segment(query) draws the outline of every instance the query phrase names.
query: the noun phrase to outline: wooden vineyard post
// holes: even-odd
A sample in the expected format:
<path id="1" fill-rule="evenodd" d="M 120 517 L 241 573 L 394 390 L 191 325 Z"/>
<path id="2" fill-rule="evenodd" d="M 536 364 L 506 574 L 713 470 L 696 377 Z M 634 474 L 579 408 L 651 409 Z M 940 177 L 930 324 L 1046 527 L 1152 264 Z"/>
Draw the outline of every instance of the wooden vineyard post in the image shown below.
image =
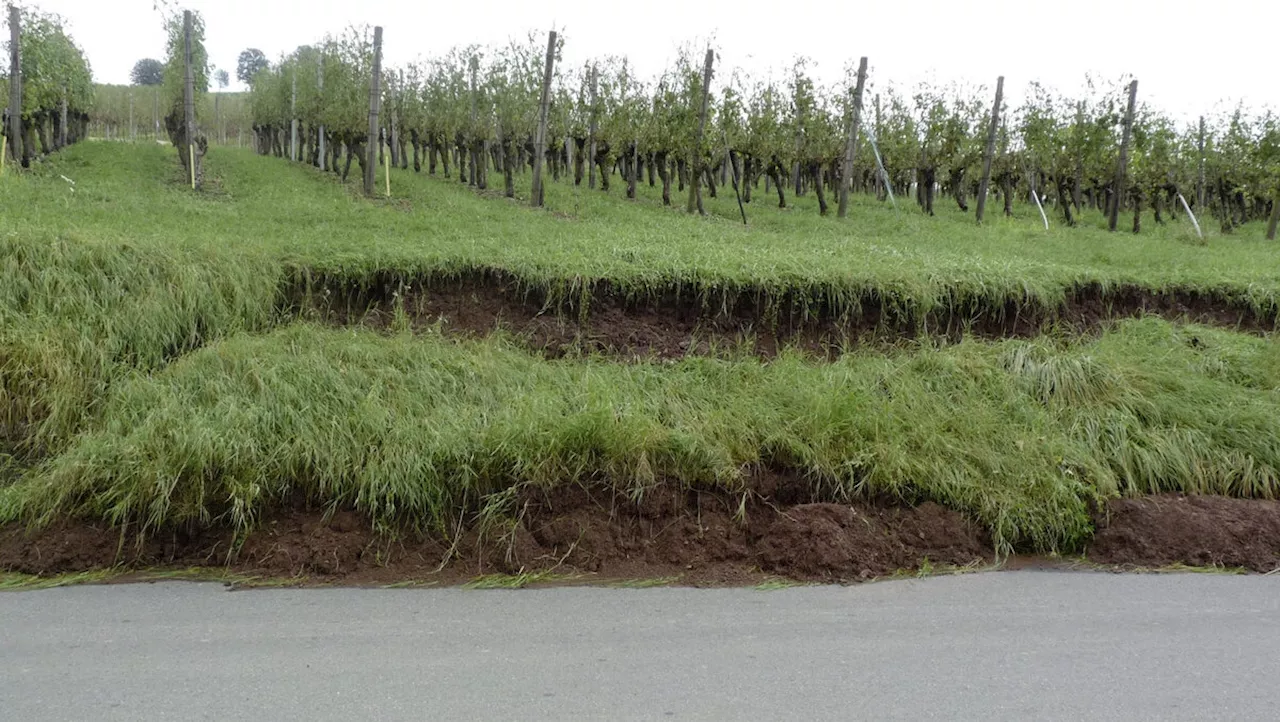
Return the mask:
<path id="1" fill-rule="evenodd" d="M 324 125 L 318 126 L 318 155 L 319 169 L 323 171 L 327 170 L 326 146 L 325 129 Z M 323 71 L 324 59 L 322 55 L 318 64 L 317 71 L 317 87 L 322 100 L 322 108 L 323 106 Z"/>
<path id="2" fill-rule="evenodd" d="M 403 70 L 401 70 L 394 86 L 393 95 L 395 99 L 394 109 L 390 121 L 393 149 L 399 161 L 399 167 L 403 169 L 407 168 L 406 155 L 403 151 L 402 135 L 403 131 L 399 121 L 403 110 L 403 99 L 404 77 Z"/>
<path id="3" fill-rule="evenodd" d="M 185 68 L 184 89 L 184 107 L 185 147 L 179 149 L 186 152 L 189 165 L 191 184 L 193 191 L 197 186 L 197 174 L 195 162 L 195 141 L 194 73 L 193 66 L 191 40 L 193 29 L 193 16 L 190 10 L 184 12 L 184 64 Z"/>
<path id="4" fill-rule="evenodd" d="M 557 35 L 553 29 L 549 35 L 539 109 L 537 132 L 536 131 L 533 165 L 531 203 L 532 207 L 540 207 L 544 204 L 543 171 L 543 166 L 546 153 L 546 141 L 550 96 L 550 88 L 553 76 L 555 48 Z"/>
<path id="5" fill-rule="evenodd" d="M 1078 101 L 1077 108 L 1076 125 L 1075 132 L 1076 136 L 1075 179 L 1072 197 L 1072 202 L 1077 218 L 1079 218 L 1082 200 L 1082 192 L 1084 181 L 1084 159 L 1083 138 L 1085 119 L 1085 101 Z"/>
<path id="6" fill-rule="evenodd" d="M 731 155 L 729 162 L 731 167 L 733 184 L 735 195 L 744 226 L 748 224 L 742 195 L 742 188 L 745 187 L 740 177 L 738 165 Z"/>
<path id="7" fill-rule="evenodd" d="M 401 162 L 401 169 L 409 169 L 408 155 L 405 148 L 404 138 L 406 131 L 403 125 L 405 77 L 402 69 L 399 74 L 399 86 L 401 94 L 398 98 L 397 105 L 397 116 L 400 120 L 401 124 L 397 126 L 397 141 Z M 410 142 L 413 134 L 409 131 Z"/>
<path id="8" fill-rule="evenodd" d="M 801 152 L 803 148 L 803 130 L 798 129 L 796 134 L 795 143 L 795 149 L 796 159 L 793 163 L 792 178 L 792 182 L 794 186 L 794 195 L 798 197 L 803 195 L 804 187 L 801 171 L 801 164 L 799 158 Z"/>
<path id="9" fill-rule="evenodd" d="M 1202 208 L 1204 207 L 1206 194 L 1205 183 L 1205 121 L 1203 116 L 1200 116 L 1199 121 L 1198 148 L 1199 159 L 1198 170 L 1197 203 L 1197 211 L 1203 213 Z"/>
<path id="10" fill-rule="evenodd" d="M 637 185 L 639 181 L 639 164 L 638 137 L 634 137 L 633 140 L 631 164 L 630 176 L 628 180 L 628 184 L 627 197 L 633 200 L 637 198 Z"/>
<path id="11" fill-rule="evenodd" d="M 465 173 L 460 172 L 459 181 L 474 186 L 478 181 L 478 160 L 474 151 L 474 137 L 476 133 L 477 103 L 477 80 L 479 61 L 477 56 L 472 55 L 469 61 L 470 107 L 468 133 L 471 137 L 467 138 L 466 147 L 459 150 L 459 169 L 468 165 L 469 160 L 469 171 Z"/>
<path id="12" fill-rule="evenodd" d="M 22 94 L 20 29 L 20 13 L 16 5 L 9 5 L 10 42 L 10 75 L 9 122 L 9 152 L 15 164 L 25 161 L 22 140 L 21 102 Z"/>
<path id="13" fill-rule="evenodd" d="M 696 209 L 701 213 L 705 213 L 702 208 L 700 193 L 702 166 L 701 158 L 703 141 L 708 109 L 709 88 L 714 58 L 714 51 L 708 47 L 705 59 L 702 81 L 700 110 L 698 127 L 690 160 L 690 185 L 686 211 L 692 214 Z"/>
<path id="14" fill-rule="evenodd" d="M 574 179 L 574 186 L 581 178 L 576 175 L 575 170 L 574 141 L 571 133 L 566 134 L 565 143 L 566 163 L 569 175 Z"/>
<path id="15" fill-rule="evenodd" d="M 399 161 L 397 141 L 397 130 L 396 121 L 398 100 L 397 95 L 397 78 L 394 70 L 387 79 L 386 86 L 387 103 L 389 108 L 386 118 L 385 140 L 387 151 L 386 155 L 389 167 L 396 167 Z M 480 187 L 483 189 L 483 182 Z"/>
<path id="16" fill-rule="evenodd" d="M 593 62 L 590 73 L 590 101 L 587 157 L 585 161 L 588 167 L 588 188 L 592 190 L 596 189 L 596 169 L 595 162 L 597 150 L 596 139 L 598 127 L 597 108 L 598 74 L 596 66 Z"/>
<path id="17" fill-rule="evenodd" d="M 395 167 L 398 162 L 395 145 L 396 85 L 396 75 L 394 69 L 384 80 L 384 93 L 383 106 L 387 107 L 387 112 L 383 114 L 382 127 L 383 145 L 382 156 L 387 167 Z"/>
<path id="18" fill-rule="evenodd" d="M 376 165 L 380 143 L 379 126 L 379 114 L 382 49 L 383 28 L 377 25 L 374 30 L 374 50 L 369 102 L 368 135 L 366 143 L 366 157 L 364 167 L 364 190 L 366 195 L 373 196 L 375 191 Z"/>
<path id="19" fill-rule="evenodd" d="M 990 180 L 992 165 L 994 159 L 996 138 L 999 126 L 999 118 L 1003 97 L 1003 88 L 1004 76 L 998 77 L 996 92 L 983 159 L 983 169 L 977 194 L 976 213 L 976 220 L 980 225 L 983 221 Z"/>
<path id="20" fill-rule="evenodd" d="M 1135 78 L 1129 86 L 1129 98 L 1123 128 L 1113 196 L 1109 219 L 1109 229 L 1112 233 L 1117 230 L 1119 212 L 1122 205 L 1127 182 L 1127 172 L 1128 154 L 1135 111 L 1138 82 Z"/>
<path id="21" fill-rule="evenodd" d="M 874 97 L 874 119 L 873 153 L 876 152 L 875 145 L 878 141 L 881 131 L 881 108 L 880 95 L 877 93 Z M 875 176 L 875 189 L 877 201 L 882 201 L 885 195 L 884 190 L 885 180 L 883 171 L 878 167 Z M 877 156 L 877 166 L 881 165 Z"/>
<path id="22" fill-rule="evenodd" d="M 850 190 L 852 185 L 852 176 L 859 134 L 864 90 L 867 71 L 867 58 L 863 56 L 860 60 L 853 100 L 853 105 L 848 128 L 838 207 L 838 217 L 843 218 L 847 217 Z"/>
<path id="23" fill-rule="evenodd" d="M 135 103 L 132 91 L 129 96 L 130 106 L 130 134 L 131 142 L 136 142 L 136 128 L 134 116 L 134 109 Z"/>
<path id="24" fill-rule="evenodd" d="M 1267 241 L 1272 241 L 1276 240 L 1277 232 L 1277 227 L 1280 226 L 1280 186 L 1273 194 L 1272 207 L 1269 219 L 1266 237 Z"/>
<path id="25" fill-rule="evenodd" d="M 634 200 L 636 191 L 636 181 L 634 164 L 638 149 L 638 138 L 633 137 L 633 146 L 630 161 L 626 156 L 625 151 L 619 154 L 618 162 L 618 166 L 623 175 L 623 180 L 627 182 L 627 186 L 626 197 Z M 626 87 L 623 85 L 619 106 L 626 107 Z M 628 171 L 628 162 L 633 164 L 630 171 Z"/>
<path id="26" fill-rule="evenodd" d="M 297 85 L 296 65 L 292 73 L 292 83 L 290 107 L 290 159 L 296 163 L 298 160 L 298 123 L 296 111 Z"/>

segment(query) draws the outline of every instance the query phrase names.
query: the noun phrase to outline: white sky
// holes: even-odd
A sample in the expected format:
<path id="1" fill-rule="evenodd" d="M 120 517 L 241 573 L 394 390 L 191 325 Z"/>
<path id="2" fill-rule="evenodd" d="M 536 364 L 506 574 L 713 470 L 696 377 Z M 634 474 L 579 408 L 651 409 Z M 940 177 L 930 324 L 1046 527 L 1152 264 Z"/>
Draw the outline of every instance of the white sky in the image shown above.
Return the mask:
<path id="1" fill-rule="evenodd" d="M 258 47 L 271 59 L 354 24 L 384 25 L 384 56 L 393 65 L 472 42 L 497 43 L 556 25 L 566 36 L 564 63 L 577 66 L 590 57 L 625 54 L 644 75 L 657 75 L 683 42 L 715 35 L 724 64 L 758 74 L 786 68 L 797 53 L 814 59 L 819 81 L 835 81 L 860 54 L 870 58 L 873 81 L 909 86 L 924 78 L 993 87 L 996 76 L 1004 74 L 1011 107 L 1015 107 L 1027 82 L 1036 79 L 1067 92 L 1080 87 L 1087 71 L 1112 80 L 1131 73 L 1140 79 L 1140 98 L 1184 119 L 1242 100 L 1251 107 L 1280 106 L 1280 84 L 1273 75 L 1280 42 L 1280 0 L 981 0 L 850 1 L 644 0 L 615 4 L 609 0 L 548 0 L 539 3 L 504 0 L 173 0 L 174 4 L 203 13 L 211 62 L 234 75 L 237 56 L 245 47 Z M 162 20 L 153 0 L 23 0 L 27 4 L 62 15 L 89 57 L 97 82 L 125 83 L 136 59 L 163 56 Z"/>

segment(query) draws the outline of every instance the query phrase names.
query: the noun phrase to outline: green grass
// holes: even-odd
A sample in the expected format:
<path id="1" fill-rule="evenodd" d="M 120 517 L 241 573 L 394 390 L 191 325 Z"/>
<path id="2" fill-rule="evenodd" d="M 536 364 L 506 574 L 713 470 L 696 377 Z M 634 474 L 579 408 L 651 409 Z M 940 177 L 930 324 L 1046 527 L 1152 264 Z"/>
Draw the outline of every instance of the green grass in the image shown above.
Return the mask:
<path id="1" fill-rule="evenodd" d="M 855 354 L 824 366 L 789 355 L 771 363 L 690 359 L 671 365 L 622 365 L 601 361 L 551 362 L 493 340 L 457 344 L 435 337 L 385 336 L 296 324 L 265 336 L 238 336 L 189 354 L 156 374 L 138 374 L 112 390 L 97 421 L 66 450 L 0 494 L 0 506 L 21 517 L 50 519 L 68 513 L 151 527 L 220 523 L 248 530 L 274 506 L 296 494 L 359 509 L 383 526 L 449 530 L 463 510 L 476 510 L 488 496 L 517 484 L 607 483 L 637 494 L 663 480 L 743 492 L 755 467 L 791 469 L 807 477 L 822 498 L 837 500 L 881 494 L 911 502 L 931 499 L 983 522 L 1001 545 L 1047 551 L 1076 547 L 1092 531 L 1086 509 L 1091 498 L 1172 491 L 1273 498 L 1280 489 L 1280 352 L 1273 342 L 1240 334 L 1149 319 L 1125 322 L 1099 340 L 978 343 L 884 354 Z"/>
<path id="2" fill-rule="evenodd" d="M 409 579 L 384 585 L 380 588 L 387 589 L 416 589 L 427 588 L 436 586 L 438 582 L 429 580 L 419 579 Z"/>
<path id="3" fill-rule="evenodd" d="M 960 575 L 988 571 L 999 568 L 999 563 L 988 564 L 977 561 L 962 565 L 948 564 L 934 564 L 926 557 L 921 562 L 919 567 L 915 569 L 904 569 L 881 578 L 883 580 L 895 580 Z"/>
<path id="4" fill-rule="evenodd" d="M 778 591 L 805 585 L 795 580 L 783 578 L 772 578 L 755 585 L 754 589 L 761 591 Z"/>
<path id="5" fill-rule="evenodd" d="M 216 148 L 209 157 L 210 190 L 198 196 L 183 188 L 171 151 L 149 144 L 85 143 L 50 158 L 30 174 L 0 178 L 6 211 L 0 215 L 0 470 L 6 454 L 37 457 L 57 452 L 95 414 L 111 381 L 134 370 L 153 370 L 204 343 L 245 331 L 264 331 L 281 322 L 286 290 L 324 278 L 360 287 L 386 282 L 420 283 L 470 273 L 497 273 L 569 300 L 593 282 L 607 279 L 621 294 L 658 296 L 671 291 L 719 304 L 742 292 L 769 303 L 785 295 L 855 313 L 865 302 L 914 313 L 945 307 L 965 312 L 1059 303 L 1070 289 L 1088 283 L 1110 288 L 1131 284 L 1156 292 L 1193 288 L 1266 311 L 1275 308 L 1280 282 L 1280 256 L 1253 226 L 1201 246 L 1189 243 L 1186 225 L 1170 225 L 1138 236 L 1102 232 L 1100 216 L 1087 216 L 1085 227 L 1044 232 L 1026 207 L 1013 220 L 994 215 L 986 228 L 944 203 L 937 218 L 924 218 L 907 202 L 900 211 L 856 195 L 851 220 L 818 217 L 811 193 L 794 209 L 779 211 L 762 192 L 752 207 L 749 229 L 736 222 L 732 196 L 707 201 L 712 213 L 706 220 L 661 207 L 654 190 L 642 184 L 640 201 L 626 201 L 617 182 L 611 195 L 561 183 L 550 184 L 547 213 L 499 198 L 482 197 L 453 181 L 394 170 L 394 201 L 368 201 L 327 174 L 243 150 Z"/>
<path id="6" fill-rule="evenodd" d="M 311 580 L 304 575 L 272 577 L 231 572 L 224 568 L 216 567 L 190 567 L 174 569 L 143 569 L 129 572 L 129 578 L 141 581 L 180 581 L 221 583 L 232 589 L 245 588 L 276 588 L 306 586 Z"/>
<path id="7" fill-rule="evenodd" d="M 475 590 L 494 589 L 520 589 L 535 585 L 575 582 L 581 579 L 581 575 L 558 573 L 552 570 L 534 572 L 522 572 L 514 574 L 492 574 L 480 576 L 465 584 L 462 588 Z"/>
<path id="8" fill-rule="evenodd" d="M 39 576 L 0 571 L 0 592 L 21 591 L 30 591 L 68 586 L 102 583 L 123 574 L 125 570 L 115 569 L 100 570 L 44 576 Z"/>
<path id="9" fill-rule="evenodd" d="M 1201 566 L 1195 566 L 1178 563 L 1148 570 L 1140 569 L 1133 571 L 1149 571 L 1157 573 L 1163 573 L 1186 574 L 1190 573 L 1199 574 L 1233 575 L 1242 575 L 1249 574 L 1249 569 L 1242 567 L 1232 567 L 1223 565 Z"/>
<path id="10" fill-rule="evenodd" d="M 1101 215 L 1087 213 L 1084 228 L 1043 231 L 1034 210 L 1019 207 L 1020 218 L 1004 219 L 997 212 L 982 229 L 950 205 L 934 218 L 923 217 L 907 202 L 898 211 L 856 194 L 850 220 L 818 217 L 811 194 L 800 199 L 800 208 L 780 212 L 761 197 L 751 207 L 751 227 L 737 223 L 733 197 L 710 200 L 711 218 L 699 219 L 660 206 L 653 189 L 642 186 L 640 202 L 625 201 L 617 184 L 610 195 L 562 183 L 550 184 L 546 212 L 512 208 L 513 202 L 475 194 L 457 183 L 407 171 L 392 170 L 394 200 L 370 202 L 358 197 L 354 181 L 344 189 L 329 175 L 244 150 L 215 149 L 209 161 L 217 188 L 198 198 L 168 180 L 176 176 L 169 151 L 147 145 L 85 144 L 42 166 L 37 177 L 11 182 L 4 190 L 13 210 L 0 219 L 0 235 L 39 236 L 142 249 L 195 254 L 190 262 L 220 265 L 224 274 L 312 271 L 357 278 L 383 271 L 430 275 L 474 269 L 501 269 L 535 284 L 557 286 L 601 277 L 638 291 L 679 283 L 692 291 L 702 288 L 802 289 L 836 294 L 868 286 L 906 303 L 930 305 L 967 297 L 1057 298 L 1074 283 L 1134 284 L 1153 289 L 1180 287 L 1219 289 L 1267 304 L 1274 304 L 1280 262 L 1255 226 L 1230 237 L 1211 237 L 1208 246 L 1192 245 L 1186 224 L 1174 224 L 1139 235 L 1101 231 Z M 269 266 L 227 268 L 225 254 L 249 254 L 248 261 Z M 59 175 L 76 179 L 74 194 Z"/>
<path id="11" fill-rule="evenodd" d="M 627 579 L 611 581 L 604 585 L 611 588 L 632 589 L 642 589 L 666 587 L 678 585 L 683 577 L 677 575 L 671 576 Z"/>
<path id="12" fill-rule="evenodd" d="M 46 520 L 72 514 L 155 527 L 221 523 L 246 531 L 294 492 L 361 510 L 385 528 L 445 529 L 490 496 L 519 484 L 606 483 L 637 492 L 667 481 L 745 492 L 753 469 L 765 466 L 801 473 L 829 500 L 883 494 L 909 501 L 934 500 L 985 523 L 1001 546 L 1049 551 L 1076 547 L 1089 533 L 1088 502 L 1105 496 L 1180 491 L 1273 497 L 1280 465 L 1280 357 L 1271 340 L 1150 320 L 1127 322 L 1096 340 L 1056 338 L 858 353 L 826 366 L 787 356 L 774 363 L 693 359 L 670 365 L 620 365 L 597 359 L 549 362 L 493 340 L 458 344 L 430 334 L 385 336 L 295 324 L 284 308 L 289 290 L 320 277 L 366 286 L 392 279 L 419 284 L 470 273 L 499 273 L 567 300 L 601 279 L 623 294 L 657 296 L 672 291 L 711 303 L 741 292 L 772 299 L 788 294 L 852 311 L 869 297 L 892 308 L 976 310 L 1059 302 L 1078 285 L 1196 290 L 1269 312 L 1280 290 L 1280 257 L 1255 226 L 1199 245 L 1184 225 L 1108 235 L 1091 214 L 1082 228 L 1043 231 L 1033 210 L 979 228 L 951 206 L 926 219 L 907 202 L 897 211 L 859 195 L 848 221 L 818 217 L 810 195 L 785 212 L 760 193 L 744 229 L 731 196 L 709 201 L 709 219 L 662 208 L 652 188 L 627 202 L 617 181 L 611 195 L 553 182 L 546 212 L 475 193 L 455 182 L 393 170 L 394 200 L 371 201 L 317 171 L 230 148 L 209 155 L 210 190 L 198 196 L 182 188 L 171 152 L 151 145 L 87 143 L 55 156 L 27 175 L 0 177 L 0 520 Z"/>
<path id="13" fill-rule="evenodd" d="M 307 577 L 266 577 L 229 572 L 224 568 L 212 568 L 200 567 L 173 569 L 146 569 L 134 570 L 123 567 L 50 575 L 34 575 L 0 571 L 0 592 L 11 591 L 29 591 L 67 586 L 105 583 L 119 580 L 146 582 L 179 581 L 221 583 L 230 588 L 274 588 L 300 586 L 307 583 Z"/>

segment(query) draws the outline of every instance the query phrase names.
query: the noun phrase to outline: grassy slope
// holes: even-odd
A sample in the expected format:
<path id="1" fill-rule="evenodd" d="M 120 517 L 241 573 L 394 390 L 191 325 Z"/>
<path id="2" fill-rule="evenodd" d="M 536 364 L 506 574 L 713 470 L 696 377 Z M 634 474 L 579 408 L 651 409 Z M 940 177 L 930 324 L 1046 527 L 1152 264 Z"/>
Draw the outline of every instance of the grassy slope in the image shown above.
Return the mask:
<path id="1" fill-rule="evenodd" d="M 362 283 L 387 270 L 408 278 L 477 268 L 502 269 L 531 283 L 570 293 L 583 279 L 608 278 L 636 292 L 681 286 L 689 294 L 710 288 L 789 289 L 838 300 L 856 300 L 869 288 L 884 302 L 920 310 L 941 304 L 1002 306 L 1005 300 L 1055 302 L 1074 284 L 1089 282 L 1209 289 L 1270 308 L 1280 287 L 1280 258 L 1253 227 L 1204 247 L 1191 244 L 1185 223 L 1135 236 L 1105 233 L 1095 226 L 1044 232 L 1026 207 L 1015 220 L 997 217 L 981 230 L 946 202 L 939 218 L 922 218 L 908 203 L 900 213 L 858 195 L 848 223 L 818 216 L 808 195 L 797 210 L 778 211 L 763 193 L 751 207 L 752 227 L 740 226 L 731 196 L 708 201 L 714 217 L 701 220 L 661 208 L 655 190 L 641 185 L 641 203 L 623 200 L 619 183 L 611 196 L 559 183 L 549 185 L 549 213 L 514 207 L 506 200 L 479 197 L 456 183 L 393 170 L 394 202 L 369 203 L 320 173 L 245 151 L 215 148 L 209 162 L 217 188 L 199 198 L 182 189 L 170 150 L 148 144 L 89 143 L 67 150 L 25 178 L 0 178 L 6 210 L 0 217 L 0 447 L 16 437 L 45 449 L 63 444 L 119 367 L 154 368 L 208 338 L 270 325 L 278 286 L 299 274 L 326 273 Z"/>
<path id="2" fill-rule="evenodd" d="M 669 366 L 542 361 L 494 340 L 456 344 L 436 338 L 325 330 L 299 324 L 266 336 L 242 336 L 192 354 L 155 376 L 140 376 L 116 388 L 91 431 L 20 486 L 0 508 L 22 502 L 33 515 L 74 513 L 151 525 L 221 521 L 247 528 L 266 509 L 301 490 L 317 501 L 357 506 L 381 523 L 413 522 L 448 530 L 460 508 L 476 508 L 485 496 L 522 483 L 604 482 L 637 493 L 662 478 L 740 491 L 756 466 L 795 470 L 808 476 L 819 498 L 839 499 L 862 493 L 935 500 L 985 522 L 1001 542 L 1043 550 L 1073 546 L 1088 535 L 1087 502 L 1100 496 L 1174 490 L 1275 497 L 1280 479 L 1280 352 L 1268 340 L 1149 319 L 1126 322 L 1097 341 L 965 343 L 949 348 L 847 356 L 833 365 L 814 365 L 792 357 L 772 363 L 691 359 Z"/>
<path id="3" fill-rule="evenodd" d="M 810 194 L 798 210 L 778 211 L 762 193 L 750 208 L 752 226 L 742 228 L 731 195 L 711 202 L 713 218 L 698 219 L 660 209 L 653 190 L 642 186 L 642 203 L 626 202 L 617 179 L 611 196 L 554 182 L 548 190 L 548 213 L 511 209 L 507 201 L 481 198 L 455 183 L 397 170 L 391 173 L 396 202 L 367 203 L 318 173 L 235 149 L 214 149 L 210 162 L 224 193 L 198 199 L 163 181 L 174 179 L 168 151 L 160 147 L 90 144 L 72 150 L 32 181 L 14 182 L 4 189 L 14 208 L 0 219 L 0 235 L 38 228 L 46 233 L 89 242 L 116 242 L 201 253 L 213 250 L 266 256 L 299 267 L 355 273 L 387 269 L 434 271 L 444 268 L 493 267 L 547 283 L 575 277 L 612 279 L 641 286 L 672 280 L 767 287 L 874 287 L 898 292 L 909 301 L 926 304 L 966 293 L 1021 298 L 1030 293 L 1052 299 L 1073 282 L 1132 283 L 1155 289 L 1176 286 L 1223 289 L 1269 302 L 1280 287 L 1280 260 L 1255 227 L 1197 247 L 1187 224 L 1168 225 L 1137 236 L 1102 232 L 1100 216 L 1089 216 L 1085 227 L 1044 232 L 1034 209 L 1019 207 L 1020 219 L 995 218 L 981 230 L 951 205 L 934 218 L 923 217 L 907 202 L 899 212 L 858 195 L 849 221 L 818 217 Z M 70 176 L 79 184 L 74 195 L 58 174 Z"/>
<path id="4" fill-rule="evenodd" d="M 546 363 L 489 342 L 458 347 L 430 339 L 384 339 L 299 327 L 257 339 L 238 334 L 273 327 L 278 288 L 296 273 L 319 271 L 361 279 L 387 269 L 410 275 L 495 267 L 551 287 L 602 276 L 639 290 L 668 286 L 799 288 L 838 294 L 868 286 L 922 308 L 967 296 L 1053 299 L 1078 282 L 1215 289 L 1268 306 L 1280 287 L 1280 260 L 1254 229 L 1198 247 L 1175 225 L 1136 237 L 1087 227 L 1044 232 L 1028 214 L 979 229 L 950 208 L 931 219 L 857 198 L 850 222 L 819 218 L 806 197 L 794 212 L 753 203 L 751 229 L 741 228 L 731 199 L 710 201 L 714 217 L 701 220 L 662 210 L 648 187 L 639 203 L 554 183 L 549 190 L 550 213 L 530 211 L 437 179 L 393 171 L 396 201 L 369 203 L 312 170 L 219 148 L 209 160 L 222 188 L 197 198 L 180 189 L 171 155 L 158 147 L 88 144 L 61 155 L 27 178 L 0 178 L 6 205 L 0 227 L 0 445 L 24 440 L 37 455 L 63 452 L 0 497 L 0 517 L 75 509 L 114 518 L 171 522 L 221 514 L 243 525 L 292 485 L 324 499 L 354 502 L 384 521 L 412 513 L 440 522 L 461 502 L 518 481 L 546 482 L 604 474 L 620 485 L 666 476 L 733 485 L 753 463 L 781 464 L 809 472 L 832 497 L 868 488 L 941 500 L 984 519 L 1002 539 L 1047 548 L 1077 540 L 1087 531 L 1083 500 L 1092 493 L 1185 489 L 1257 495 L 1274 493 L 1276 361 L 1269 342 L 1200 329 L 1208 349 L 1188 346 L 1185 333 L 1154 321 L 1127 325 L 1093 345 L 1024 351 L 1025 344 L 979 345 L 886 358 L 857 356 L 825 369 L 790 360 L 774 365 L 691 360 L 671 368 Z M 214 345 L 165 369 L 166 363 L 208 342 Z"/>

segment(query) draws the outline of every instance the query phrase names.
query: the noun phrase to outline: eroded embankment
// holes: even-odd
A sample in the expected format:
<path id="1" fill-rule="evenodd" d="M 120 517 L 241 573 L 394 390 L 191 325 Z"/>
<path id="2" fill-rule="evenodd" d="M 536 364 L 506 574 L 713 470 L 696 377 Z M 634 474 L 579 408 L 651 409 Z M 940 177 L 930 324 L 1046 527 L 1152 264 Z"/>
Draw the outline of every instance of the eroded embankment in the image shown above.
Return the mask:
<path id="1" fill-rule="evenodd" d="M 1269 572 L 1280 568 L 1280 501 L 1209 496 L 1157 495 L 1112 502 L 1096 522 L 1097 530 L 1089 549 L 1089 557 L 1099 563 L 1151 568 L 1180 564 L 1202 567 L 1243 568 L 1258 572 Z"/>
<path id="2" fill-rule="evenodd" d="M 210 530 L 189 534 L 171 532 L 153 535 L 141 542 L 105 527 L 66 521 L 31 535 L 17 526 L 0 531 L 0 569 L 31 574 L 50 574 L 96 570 L 122 564 L 134 567 L 226 566 L 237 572 L 275 577 L 308 576 L 312 581 L 354 584 L 422 580 L 455 584 L 488 574 L 585 575 L 599 579 L 666 579 L 685 584 L 742 584 L 773 576 L 806 581 L 855 581 L 931 565 L 975 565 L 991 560 L 993 546 L 980 528 L 957 513 L 931 503 L 915 507 L 870 503 L 842 504 L 780 501 L 801 498 L 794 494 L 743 499 L 720 493 L 657 487 L 638 500 L 612 492 L 571 485 L 548 490 L 526 490 L 502 519 L 476 517 L 453 537 L 401 535 L 394 540 L 376 535 L 365 519 L 349 511 L 326 515 L 299 505 L 276 513 L 237 548 L 230 532 Z"/>
<path id="3" fill-rule="evenodd" d="M 490 270 L 438 278 L 411 278 L 387 271 L 358 280 L 322 274 L 301 274 L 282 291 L 282 314 L 342 326 L 437 328 L 448 336 L 477 337 L 503 331 L 534 351 L 555 358 L 568 355 L 599 354 L 626 359 L 671 359 L 694 355 L 745 354 L 771 358 L 789 346 L 816 358 L 831 358 L 852 347 L 922 338 L 954 342 L 967 336 L 989 340 L 1032 337 L 1054 329 L 1083 334 L 1095 334 L 1114 320 L 1149 315 L 1255 333 L 1273 331 L 1277 322 L 1277 309 L 1222 292 L 1193 289 L 1155 290 L 1138 286 L 1081 285 L 1067 290 L 1059 303 L 1032 297 L 1016 300 L 958 294 L 938 302 L 896 297 L 874 288 L 850 294 L 833 291 L 697 290 L 673 287 L 644 293 L 630 292 L 604 280 L 547 288 Z"/>
<path id="4" fill-rule="evenodd" d="M 624 361 L 720 354 L 772 358 L 784 347 L 798 347 L 814 360 L 830 359 L 846 348 L 918 338 L 953 341 L 967 335 L 985 339 L 1031 336 L 1055 328 L 1092 334 L 1114 319 L 1150 314 L 1252 332 L 1273 330 L 1278 308 L 1272 294 L 1241 288 L 1159 290 L 1138 285 L 1085 284 L 1045 295 L 1000 286 L 917 288 L 909 291 L 871 282 L 864 288 L 804 282 L 748 285 L 695 277 L 658 279 L 647 285 L 631 281 L 549 276 L 537 281 L 490 267 L 366 271 L 326 270 L 230 255 L 196 259 L 180 253 L 66 243 L 16 245 L 9 250 L 21 261 L 12 280 L 12 322 L 0 332 L 0 459 L 9 454 L 31 464 L 56 453 L 82 429 L 115 381 L 136 371 L 153 372 L 211 343 L 245 332 L 265 332 L 304 318 L 340 326 L 439 328 L 448 337 L 486 336 L 501 328 L 530 349 L 552 358 L 592 353 Z"/>
<path id="5" fill-rule="evenodd" d="M 302 506 L 279 511 L 238 545 L 227 531 L 155 534 L 142 541 L 103 526 L 65 521 L 33 534 L 16 525 L 0 529 L 0 570 L 41 576 L 115 568 L 152 569 L 221 568 L 233 575 L 272 579 L 292 578 L 303 584 L 462 584 L 487 575 L 521 575 L 510 583 L 545 582 L 597 583 L 624 579 L 687 585 L 742 585 L 777 577 L 804 582 L 855 582 L 906 572 L 957 567 L 978 568 L 994 562 L 990 541 L 976 524 L 932 502 L 913 507 L 882 503 L 787 503 L 794 495 L 737 499 L 716 493 L 657 488 L 640 500 L 575 486 L 524 493 L 515 516 L 462 528 L 455 537 L 379 536 L 360 515 L 345 511 L 329 514 Z M 1124 568 L 1152 568 L 1179 565 L 1231 567 L 1266 573 L 1280 567 L 1280 505 L 1272 501 L 1164 495 L 1114 502 L 1097 515 L 1098 531 L 1086 554 L 1087 561 Z"/>

